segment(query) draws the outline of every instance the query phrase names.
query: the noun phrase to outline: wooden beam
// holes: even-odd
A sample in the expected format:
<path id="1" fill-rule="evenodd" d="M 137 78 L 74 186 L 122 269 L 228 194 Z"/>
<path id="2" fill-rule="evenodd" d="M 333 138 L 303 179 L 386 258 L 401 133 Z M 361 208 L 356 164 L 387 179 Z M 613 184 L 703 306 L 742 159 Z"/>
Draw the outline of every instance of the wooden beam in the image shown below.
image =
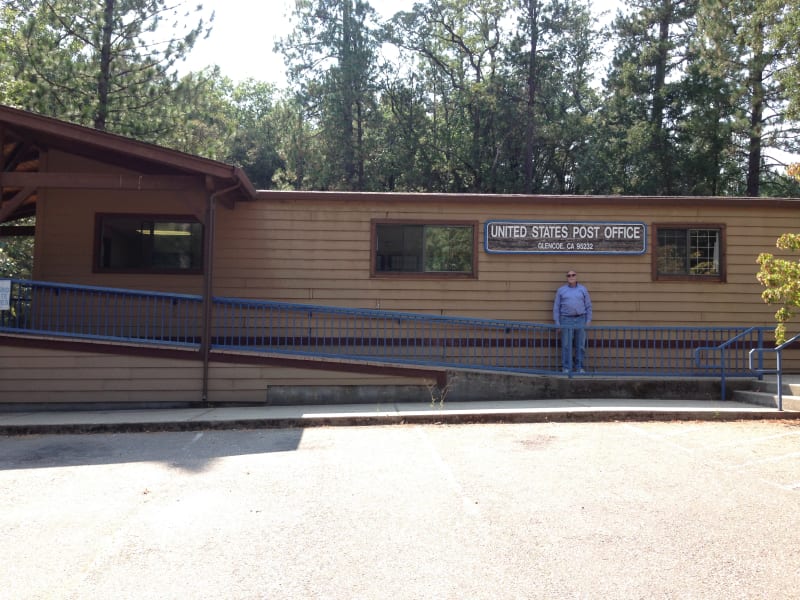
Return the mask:
<path id="1" fill-rule="evenodd" d="M 18 142 L 13 142 L 13 149 L 5 159 L 5 161 L 2 166 L 2 171 L 10 172 L 14 172 L 18 165 L 24 160 L 32 146 L 28 141 L 23 140 Z"/>
<path id="2" fill-rule="evenodd" d="M 27 187 L 42 188 L 85 189 L 95 189 L 149 191 L 176 191 L 192 189 L 203 185 L 202 178 L 197 176 L 149 175 L 125 175 L 78 173 L 40 173 L 8 172 L 0 174 L 0 188 L 23 188 Z"/>
<path id="3" fill-rule="evenodd" d="M 16 226 L 0 226 L 0 237 L 14 237 L 35 236 L 35 225 L 18 225 Z"/>
<path id="4" fill-rule="evenodd" d="M 0 223 L 4 222 L 22 203 L 27 198 L 37 190 L 33 187 L 27 187 L 16 194 L 14 197 L 0 205 Z"/>

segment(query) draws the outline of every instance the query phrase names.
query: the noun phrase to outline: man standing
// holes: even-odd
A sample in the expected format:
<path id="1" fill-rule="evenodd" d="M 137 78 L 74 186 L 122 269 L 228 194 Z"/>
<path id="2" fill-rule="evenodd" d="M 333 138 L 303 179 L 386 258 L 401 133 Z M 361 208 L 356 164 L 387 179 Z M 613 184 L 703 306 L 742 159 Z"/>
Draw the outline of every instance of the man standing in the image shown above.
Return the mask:
<path id="1" fill-rule="evenodd" d="M 580 373 L 584 373 L 584 362 L 586 335 L 585 327 L 591 323 L 592 317 L 592 305 L 589 293 L 586 287 L 577 282 L 577 273 L 573 270 L 569 270 L 566 275 L 568 282 L 557 289 L 553 307 L 553 318 L 556 325 L 561 327 L 562 365 L 563 372 L 568 373 L 574 369 Z M 573 347 L 574 349 L 574 364 L 573 361 Z"/>

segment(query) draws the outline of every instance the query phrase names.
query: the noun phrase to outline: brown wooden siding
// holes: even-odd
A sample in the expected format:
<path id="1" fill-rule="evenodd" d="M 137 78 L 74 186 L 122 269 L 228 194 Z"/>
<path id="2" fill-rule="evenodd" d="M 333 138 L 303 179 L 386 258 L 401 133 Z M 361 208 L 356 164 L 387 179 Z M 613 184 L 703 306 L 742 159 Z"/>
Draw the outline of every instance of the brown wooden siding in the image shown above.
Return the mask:
<path id="1" fill-rule="evenodd" d="M 756 277 L 758 253 L 776 252 L 775 241 L 783 232 L 800 230 L 800 204 L 757 200 L 695 199 L 563 198 L 261 193 L 257 200 L 217 209 L 214 267 L 214 295 L 353 307 L 551 323 L 552 297 L 568 269 L 575 269 L 592 294 L 596 325 L 773 325 L 774 307 L 764 304 Z M 203 368 L 199 361 L 0 346 L 0 402 L 200 402 Z M 37 216 L 35 278 L 70 283 L 196 294 L 203 293 L 202 275 L 158 275 L 94 273 L 92 266 L 95 215 L 100 212 L 182 214 L 203 209 L 204 190 L 188 195 L 89 192 L 42 190 Z M 374 219 L 478 222 L 477 279 L 370 276 L 370 226 Z M 484 250 L 484 222 L 494 219 L 532 221 L 641 221 L 648 226 L 647 251 L 641 255 L 607 255 L 487 254 Z M 293 367 L 212 362 L 209 375 L 209 402 L 266 402 L 269 386 L 418 385 L 428 383 L 423 378 L 302 369 Z M 653 281 L 651 263 L 653 224 L 717 223 L 726 228 L 726 282 L 690 281 Z M 60 170 L 77 165 L 82 169 L 103 168 L 89 162 L 56 156 Z"/>
<path id="2" fill-rule="evenodd" d="M 94 272 L 95 216 L 99 213 L 178 214 L 195 215 L 205 207 L 205 194 L 201 187 L 196 193 L 174 192 L 143 193 L 132 191 L 43 189 L 39 191 L 34 258 L 34 279 L 77 284 L 194 294 L 202 293 L 204 276 L 196 274 L 115 274 Z M 124 173 L 118 169 L 111 169 L 103 164 L 52 151 L 47 157 L 48 169 L 55 171 L 110 173 Z"/>
<path id="3" fill-rule="evenodd" d="M 0 403 L 200 403 L 202 399 L 202 364 L 197 358 L 184 360 L 150 356 L 130 356 L 114 354 L 0 344 Z M 266 403 L 269 386 L 359 386 L 426 385 L 432 381 L 426 378 L 323 370 L 309 371 L 305 369 L 277 366 L 242 364 L 211 361 L 209 371 L 209 403 Z"/>
<path id="4" fill-rule="evenodd" d="M 197 402 L 200 398 L 202 386 L 202 367 L 200 362 L 175 359 L 154 358 L 97 353 L 76 352 L 71 350 L 33 348 L 0 345 L 0 403 L 32 402 L 63 403 L 101 402 L 107 403 L 142 402 Z"/>
<path id="5" fill-rule="evenodd" d="M 762 288 L 756 279 L 758 253 L 773 249 L 779 234 L 800 227 L 800 210 L 790 205 L 761 207 L 753 203 L 653 200 L 617 205 L 615 199 L 576 200 L 574 206 L 566 199 L 487 197 L 484 203 L 469 199 L 448 198 L 445 203 L 408 195 L 397 201 L 363 200 L 357 195 L 334 197 L 314 193 L 286 198 L 287 194 L 262 192 L 257 202 L 237 205 L 234 211 L 219 211 L 216 245 L 215 294 L 356 307 L 545 322 L 551 322 L 552 299 L 556 288 L 563 283 L 565 270 L 575 268 L 581 281 L 590 289 L 595 307 L 595 325 L 635 325 L 772 324 L 774 309 L 761 301 Z M 369 277 L 371 219 L 478 221 L 479 225 L 478 279 Z M 642 221 L 648 226 L 648 249 L 643 255 L 610 255 L 486 254 L 483 249 L 483 224 L 490 219 L 557 221 Z M 652 223 L 719 224 L 726 228 L 726 282 L 651 280 Z"/>

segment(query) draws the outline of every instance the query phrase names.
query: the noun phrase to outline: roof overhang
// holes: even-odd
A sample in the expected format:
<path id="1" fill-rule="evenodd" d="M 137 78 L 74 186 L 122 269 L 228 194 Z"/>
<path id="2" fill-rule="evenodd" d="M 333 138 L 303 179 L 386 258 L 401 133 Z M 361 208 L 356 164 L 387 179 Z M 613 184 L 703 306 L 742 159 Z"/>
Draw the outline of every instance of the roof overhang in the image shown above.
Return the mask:
<path id="1" fill-rule="evenodd" d="M 256 198 L 256 190 L 243 171 L 238 167 L 32 113 L 0 105 L 0 145 L 2 149 L 2 162 L 0 168 L 0 224 L 34 214 L 38 191 L 45 188 L 135 190 L 145 192 L 159 190 L 180 190 L 203 185 L 210 195 L 218 195 L 222 201 L 231 204 L 239 200 L 250 200 Z M 123 169 L 126 175 L 114 175 L 106 173 L 58 173 L 41 171 L 41 154 L 50 150 L 57 150 Z"/>

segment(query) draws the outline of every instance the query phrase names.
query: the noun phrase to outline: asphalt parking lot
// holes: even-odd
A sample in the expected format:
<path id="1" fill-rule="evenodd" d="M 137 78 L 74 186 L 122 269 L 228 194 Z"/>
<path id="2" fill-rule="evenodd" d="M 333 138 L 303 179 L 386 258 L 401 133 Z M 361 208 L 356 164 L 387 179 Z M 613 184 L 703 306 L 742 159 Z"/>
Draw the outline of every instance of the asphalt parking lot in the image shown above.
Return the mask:
<path id="1" fill-rule="evenodd" d="M 800 598 L 800 422 L 778 420 L 730 422 L 627 422 L 393 426 L 0 437 L 0 598 L 35 598 L 393 598 Z"/>

